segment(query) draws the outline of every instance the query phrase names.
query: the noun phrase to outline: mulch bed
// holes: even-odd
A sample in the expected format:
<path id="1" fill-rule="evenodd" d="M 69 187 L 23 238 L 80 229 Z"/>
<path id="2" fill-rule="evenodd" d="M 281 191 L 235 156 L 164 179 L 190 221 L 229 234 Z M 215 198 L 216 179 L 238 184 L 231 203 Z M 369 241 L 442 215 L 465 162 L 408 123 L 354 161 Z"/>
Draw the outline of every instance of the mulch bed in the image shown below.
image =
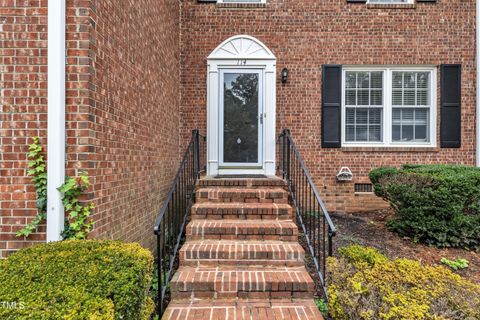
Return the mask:
<path id="1" fill-rule="evenodd" d="M 392 210 L 379 210 L 381 211 L 350 214 L 334 213 L 332 218 L 338 230 L 336 237 L 334 239 L 334 254 L 337 254 L 337 248 L 353 244 L 357 244 L 374 247 L 378 249 L 384 254 L 391 258 L 405 258 L 416 259 L 420 261 L 424 264 L 433 265 L 440 265 L 440 259 L 443 257 L 453 260 L 459 258 L 463 258 L 469 260 L 470 264 L 468 268 L 456 272 L 476 283 L 480 283 L 480 251 L 470 251 L 462 249 L 442 248 L 433 247 L 415 243 L 410 239 L 401 237 L 395 233 L 388 230 L 385 224 L 388 218 L 393 214 Z"/>

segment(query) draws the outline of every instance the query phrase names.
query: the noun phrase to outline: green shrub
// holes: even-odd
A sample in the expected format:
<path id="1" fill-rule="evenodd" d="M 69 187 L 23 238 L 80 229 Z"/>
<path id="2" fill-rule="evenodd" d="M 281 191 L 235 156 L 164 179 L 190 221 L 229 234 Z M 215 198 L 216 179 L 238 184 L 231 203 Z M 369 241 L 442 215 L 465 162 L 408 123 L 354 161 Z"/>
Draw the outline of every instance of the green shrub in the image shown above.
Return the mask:
<path id="1" fill-rule="evenodd" d="M 135 320 L 148 319 L 153 310 L 153 302 L 148 293 L 152 274 L 153 258 L 150 252 L 137 244 L 129 244 L 113 241 L 102 241 L 85 240 L 81 241 L 68 241 L 45 244 L 18 251 L 0 263 L 0 300 L 11 304 L 16 302 L 16 308 L 0 307 L 0 319 L 40 319 L 99 320 L 128 319 Z"/>
<path id="2" fill-rule="evenodd" d="M 400 169 L 392 168 L 379 168 L 371 171 L 370 178 L 374 185 L 375 193 L 389 202 L 396 212 L 396 216 L 387 225 L 399 234 L 413 238 L 414 240 L 443 247 L 465 247 L 474 248 L 480 246 L 480 169 L 472 167 L 452 165 L 406 165 Z"/>
<path id="3" fill-rule="evenodd" d="M 406 259 L 390 260 L 374 249 L 355 245 L 341 250 L 341 258 L 328 258 L 329 280 L 329 304 L 328 309 L 332 317 L 337 320 L 357 319 L 372 320 L 466 320 L 480 319 L 480 286 L 472 283 L 443 267 L 422 266 L 418 261 Z"/>

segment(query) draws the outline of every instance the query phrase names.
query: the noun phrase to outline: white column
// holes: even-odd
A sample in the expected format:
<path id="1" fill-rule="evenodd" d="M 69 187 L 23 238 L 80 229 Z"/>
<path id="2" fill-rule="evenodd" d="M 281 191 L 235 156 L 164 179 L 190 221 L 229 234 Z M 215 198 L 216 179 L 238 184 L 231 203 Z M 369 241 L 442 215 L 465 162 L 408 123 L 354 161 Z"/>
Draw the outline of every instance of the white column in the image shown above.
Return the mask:
<path id="1" fill-rule="evenodd" d="M 66 9 L 65 0 L 48 0 L 48 125 L 47 168 L 48 177 L 47 184 L 47 242 L 61 240 L 61 233 L 64 227 L 64 208 L 61 199 L 61 195 L 57 188 L 63 184 L 65 179 L 65 72 L 66 52 L 65 39 Z"/>

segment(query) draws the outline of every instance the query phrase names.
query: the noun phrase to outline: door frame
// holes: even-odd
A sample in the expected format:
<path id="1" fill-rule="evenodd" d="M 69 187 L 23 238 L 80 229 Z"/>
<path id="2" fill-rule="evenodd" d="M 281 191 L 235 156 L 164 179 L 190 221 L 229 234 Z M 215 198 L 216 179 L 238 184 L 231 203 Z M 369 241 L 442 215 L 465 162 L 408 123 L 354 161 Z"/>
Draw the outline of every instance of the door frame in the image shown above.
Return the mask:
<path id="1" fill-rule="evenodd" d="M 258 131 L 257 135 L 258 141 L 258 159 L 256 163 L 226 163 L 224 160 L 224 109 L 225 111 L 223 90 L 219 90 L 219 151 L 219 169 L 228 169 L 232 170 L 235 169 L 237 174 L 243 169 L 258 169 L 262 168 L 263 157 L 263 138 L 264 134 L 263 129 L 263 119 L 259 119 L 263 116 L 263 107 L 265 98 L 263 81 L 264 75 L 264 69 L 239 67 L 241 68 L 219 68 L 219 88 L 223 88 L 224 78 L 224 73 L 245 73 L 258 74 L 258 113 L 257 117 Z"/>
<path id="2" fill-rule="evenodd" d="M 207 175 L 212 176 L 233 174 L 237 175 L 260 174 L 275 176 L 276 136 L 276 59 L 272 52 L 260 41 L 250 36 L 238 35 L 225 40 L 210 54 L 207 60 L 208 67 L 207 80 Z M 223 131 L 220 126 L 220 108 L 221 80 L 220 72 L 225 69 L 235 69 L 242 70 L 257 69 L 261 70 L 263 81 L 263 120 L 261 144 L 262 148 L 262 160 L 260 165 L 253 167 L 243 166 L 230 166 L 226 167 L 221 163 L 220 144 L 221 135 Z"/>

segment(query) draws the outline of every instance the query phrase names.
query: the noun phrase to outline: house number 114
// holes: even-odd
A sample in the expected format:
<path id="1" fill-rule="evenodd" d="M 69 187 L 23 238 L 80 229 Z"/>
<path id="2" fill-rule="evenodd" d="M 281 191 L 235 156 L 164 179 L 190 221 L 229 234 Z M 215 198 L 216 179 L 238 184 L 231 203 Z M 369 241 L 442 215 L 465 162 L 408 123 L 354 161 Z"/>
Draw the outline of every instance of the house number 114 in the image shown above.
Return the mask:
<path id="1" fill-rule="evenodd" d="M 237 60 L 237 65 L 246 65 L 246 62 L 248 62 L 244 59 L 240 59 L 242 60 Z"/>

